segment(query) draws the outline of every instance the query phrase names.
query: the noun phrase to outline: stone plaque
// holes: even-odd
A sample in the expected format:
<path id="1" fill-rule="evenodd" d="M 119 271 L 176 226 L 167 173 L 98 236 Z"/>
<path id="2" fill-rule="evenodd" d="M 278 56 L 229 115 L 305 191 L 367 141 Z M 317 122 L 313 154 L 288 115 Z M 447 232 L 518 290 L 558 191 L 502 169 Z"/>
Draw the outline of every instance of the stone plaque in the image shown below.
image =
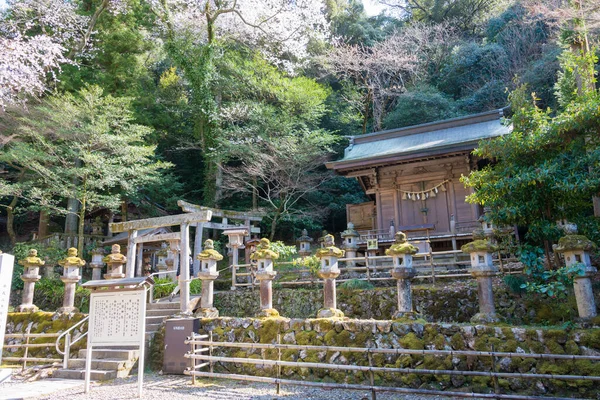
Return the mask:
<path id="1" fill-rule="evenodd" d="M 7 254 L 0 254 L 0 344 L 4 345 L 4 341 L 8 309 L 10 297 L 11 288 L 14 263 L 14 256 Z M 2 355 L 0 351 L 0 364 L 1 362 Z"/>
<path id="2" fill-rule="evenodd" d="M 146 294 L 144 290 L 108 292 L 107 293 L 97 292 L 92 292 L 90 300 L 90 317 L 88 333 L 89 337 L 89 343 L 94 346 L 103 345 L 139 345 L 144 339 L 145 308 Z"/>

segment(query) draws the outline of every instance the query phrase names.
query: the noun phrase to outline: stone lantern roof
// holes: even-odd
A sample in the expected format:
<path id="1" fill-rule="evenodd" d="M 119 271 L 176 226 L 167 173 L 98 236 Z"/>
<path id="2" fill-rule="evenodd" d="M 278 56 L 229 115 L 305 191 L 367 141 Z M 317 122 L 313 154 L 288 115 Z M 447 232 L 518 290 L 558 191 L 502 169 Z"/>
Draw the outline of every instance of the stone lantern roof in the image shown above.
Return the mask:
<path id="1" fill-rule="evenodd" d="M 28 253 L 28 255 L 25 259 L 19 260 L 18 264 L 25 266 L 32 266 L 30 267 L 38 266 L 42 266 L 46 263 L 37 256 L 37 250 L 35 249 L 30 249 Z"/>
<path id="2" fill-rule="evenodd" d="M 480 239 L 473 241 L 466 244 L 461 247 L 462 252 L 467 253 L 482 252 L 486 252 L 490 253 L 494 252 L 498 250 L 498 246 L 495 245 L 486 239 Z"/>
<path id="3" fill-rule="evenodd" d="M 313 242 L 313 240 L 312 238 L 308 236 L 308 231 L 305 229 L 303 229 L 302 232 L 302 236 L 300 236 L 297 240 L 297 242 Z"/>
<path id="4" fill-rule="evenodd" d="M 86 262 L 77 256 L 78 252 L 76 248 L 69 248 L 68 250 L 68 254 L 66 258 L 59 261 L 58 262 L 59 265 L 64 266 L 84 266 Z"/>
<path id="5" fill-rule="evenodd" d="M 407 254 L 415 254 L 418 252 L 418 248 L 409 243 L 408 242 L 404 233 L 399 231 L 395 235 L 395 241 L 390 248 L 385 251 L 385 254 L 389 256 L 395 256 Z"/>
<path id="6" fill-rule="evenodd" d="M 334 237 L 330 234 L 326 234 L 323 239 L 323 247 L 317 250 L 315 256 L 319 258 L 328 257 L 335 257 L 340 258 L 344 256 L 345 252 L 334 245 Z"/>
<path id="7" fill-rule="evenodd" d="M 596 249 L 596 245 L 584 235 L 567 235 L 559 239 L 558 244 L 554 246 L 554 252 L 561 253 L 571 251 L 583 251 L 590 252 Z"/>
<path id="8" fill-rule="evenodd" d="M 360 235 L 354 228 L 354 224 L 350 222 L 347 226 L 347 229 L 341 233 L 341 237 L 343 238 L 348 237 L 359 237 Z"/>
<path id="9" fill-rule="evenodd" d="M 263 238 L 262 237 L 256 251 L 251 255 L 251 260 L 268 259 L 279 259 L 279 254 L 275 252 L 270 249 L 270 243 L 269 239 Z"/>
<path id="10" fill-rule="evenodd" d="M 219 261 L 223 259 L 223 255 L 222 255 L 214 249 L 214 244 L 212 240 L 211 239 L 207 239 L 204 244 L 204 248 L 203 251 L 198 254 L 196 258 L 199 260 L 212 260 Z"/>
<path id="11" fill-rule="evenodd" d="M 107 256 L 103 258 L 103 262 L 108 263 L 126 263 L 126 256 L 120 253 L 121 249 L 120 250 L 120 245 L 116 244 L 115 243 L 112 247 L 111 254 L 108 254 Z"/>

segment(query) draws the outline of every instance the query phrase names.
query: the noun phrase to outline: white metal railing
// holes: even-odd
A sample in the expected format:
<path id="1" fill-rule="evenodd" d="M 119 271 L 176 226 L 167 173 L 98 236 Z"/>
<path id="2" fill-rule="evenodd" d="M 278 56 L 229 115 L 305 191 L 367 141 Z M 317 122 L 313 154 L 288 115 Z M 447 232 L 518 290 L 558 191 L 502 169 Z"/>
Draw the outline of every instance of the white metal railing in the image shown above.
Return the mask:
<path id="1" fill-rule="evenodd" d="M 63 368 L 68 368 L 68 361 L 70 356 L 70 352 L 71 346 L 86 336 L 87 336 L 88 332 L 87 331 L 81 334 L 78 338 L 71 342 L 71 332 L 76 328 L 81 325 L 89 319 L 89 315 L 71 327 L 61 334 L 58 337 L 55 343 L 55 347 L 57 352 L 61 355 L 63 355 Z M 65 344 L 64 351 L 60 349 L 60 342 L 63 337 L 65 338 Z"/>

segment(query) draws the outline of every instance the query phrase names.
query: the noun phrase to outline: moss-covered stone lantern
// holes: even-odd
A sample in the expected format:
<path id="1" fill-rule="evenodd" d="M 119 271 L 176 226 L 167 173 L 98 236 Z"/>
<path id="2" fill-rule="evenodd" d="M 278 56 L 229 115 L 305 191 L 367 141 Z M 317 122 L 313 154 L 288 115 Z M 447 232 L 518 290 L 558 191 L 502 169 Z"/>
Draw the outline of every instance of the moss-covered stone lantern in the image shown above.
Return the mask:
<path id="1" fill-rule="evenodd" d="M 464 245 L 461 249 L 464 253 L 469 253 L 471 265 L 470 274 L 477 279 L 478 287 L 479 313 L 470 319 L 474 323 L 489 323 L 498 322 L 499 320 L 495 310 L 492 279 L 498 270 L 493 264 L 492 253 L 497 251 L 497 246 L 493 245 L 489 240 L 482 238 L 481 233 L 473 233 L 474 241 Z"/>
<path id="2" fill-rule="evenodd" d="M 63 302 L 63 307 L 59 308 L 57 312 L 64 313 L 70 313 L 79 311 L 74 305 L 76 285 L 81 278 L 80 273 L 80 268 L 85 265 L 85 261 L 78 257 L 78 252 L 76 248 L 69 248 L 68 251 L 67 257 L 58 262 L 63 268 L 63 274 L 60 278 L 65 285 L 65 290 Z"/>
<path id="3" fill-rule="evenodd" d="M 279 254 L 270 249 L 270 242 L 267 238 L 262 238 L 259 245 L 257 246 L 257 250 L 252 254 L 251 259 L 257 261 L 257 268 L 256 277 L 260 283 L 260 303 L 261 311 L 259 312 L 258 317 L 275 317 L 279 316 L 278 311 L 273 308 L 272 301 L 272 281 L 276 275 L 276 273 L 273 268 L 273 260 L 279 259 Z"/>
<path id="4" fill-rule="evenodd" d="M 103 275 L 105 279 L 120 279 L 125 277 L 125 274 L 123 272 L 123 266 L 126 262 L 126 256 L 120 253 L 121 249 L 119 244 L 114 244 L 111 249 L 111 253 L 104 257 L 103 262 L 107 264 L 107 273 Z"/>
<path id="5" fill-rule="evenodd" d="M 344 313 L 337 308 L 336 289 L 336 279 L 340 273 L 338 263 L 338 259 L 344 256 L 344 251 L 335 247 L 333 235 L 327 234 L 324 238 L 323 243 L 323 247 L 317 250 L 315 256 L 321 260 L 321 267 L 318 274 L 323 279 L 324 289 L 324 307 L 318 311 L 317 318 L 344 317 Z"/>
<path id="6" fill-rule="evenodd" d="M 347 225 L 347 229 L 341 233 L 341 237 L 342 237 L 344 241 L 343 248 L 345 252 L 345 256 L 348 258 L 357 258 L 358 242 L 360 235 L 354 228 L 354 224 L 350 221 Z M 347 261 L 347 265 L 354 266 L 356 265 L 356 260 Z"/>
<path id="7" fill-rule="evenodd" d="M 45 264 L 45 262 L 39 258 L 36 249 L 30 249 L 26 258 L 17 262 L 25 268 L 21 277 L 24 282 L 22 298 L 22 304 L 17 307 L 17 312 L 38 312 L 38 307 L 33 304 L 35 283 L 41 279 L 39 272 L 39 268 Z"/>
<path id="8" fill-rule="evenodd" d="M 579 273 L 574 279 L 574 290 L 578 309 L 579 317 L 584 319 L 596 317 L 597 311 L 592 286 L 591 278 L 596 274 L 597 270 L 591 265 L 590 254 L 597 246 L 584 235 L 570 234 L 559 239 L 559 243 L 553 247 L 555 252 L 563 255 L 567 266 L 579 266 Z"/>
<path id="9" fill-rule="evenodd" d="M 166 262 L 169 254 L 168 244 L 166 242 L 162 242 L 161 245 L 160 250 L 156 252 L 157 258 L 157 262 L 156 266 L 159 272 L 158 277 L 163 278 L 167 275 L 164 273 L 168 270 L 168 266 Z"/>
<path id="10" fill-rule="evenodd" d="M 413 318 L 415 314 L 413 310 L 412 298 L 411 281 L 417 273 L 413 266 L 413 255 L 417 253 L 418 249 L 407 241 L 406 236 L 402 231 L 395 234 L 395 242 L 390 248 L 386 250 L 385 254 L 393 257 L 393 267 L 391 271 L 392 277 L 397 280 L 397 290 L 398 294 L 397 307 L 397 311 L 393 316 L 395 319 L 404 317 Z"/>
<path id="11" fill-rule="evenodd" d="M 100 280 L 102 277 L 102 269 L 104 265 L 103 258 L 104 254 L 104 250 L 102 247 L 98 247 L 92 250 L 92 259 L 90 265 L 92 268 L 92 280 Z"/>
<path id="12" fill-rule="evenodd" d="M 301 236 L 296 240 L 299 244 L 299 248 L 298 253 L 303 258 L 307 257 L 311 255 L 311 244 L 313 240 L 309 235 L 308 237 L 308 232 L 305 228 L 302 231 L 302 236 Z"/>
<path id="13" fill-rule="evenodd" d="M 215 318 L 219 316 L 219 311 L 213 306 L 214 288 L 214 280 L 218 277 L 217 262 L 222 260 L 223 256 L 214 249 L 214 245 L 213 240 L 209 239 L 204 242 L 204 248 L 202 252 L 198 254 L 196 258 L 200 261 L 200 269 L 197 275 L 202 282 L 202 287 L 200 303 L 200 308 L 196 315 L 205 318 Z"/>

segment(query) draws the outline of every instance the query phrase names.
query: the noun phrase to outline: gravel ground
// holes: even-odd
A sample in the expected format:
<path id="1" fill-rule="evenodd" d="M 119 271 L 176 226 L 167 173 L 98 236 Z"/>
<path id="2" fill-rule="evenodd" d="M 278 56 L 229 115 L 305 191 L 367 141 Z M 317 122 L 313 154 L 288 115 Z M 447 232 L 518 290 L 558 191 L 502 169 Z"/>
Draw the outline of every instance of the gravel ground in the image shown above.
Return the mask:
<path id="1" fill-rule="evenodd" d="M 196 385 L 192 386 L 190 377 L 168 376 L 162 376 L 155 374 L 146 374 L 144 378 L 143 398 L 148 400 L 159 399 L 178 400 L 182 399 L 205 400 L 229 400 L 264 399 L 306 400 L 315 399 L 348 400 L 370 400 L 370 394 L 362 391 L 353 391 L 334 389 L 327 390 L 300 386 L 283 386 L 280 395 L 276 394 L 275 386 L 267 384 L 236 381 L 232 380 L 198 379 Z M 45 396 L 38 397 L 39 400 L 57 400 L 61 399 L 70 400 L 120 400 L 137 398 L 137 379 L 136 376 L 104 383 L 96 383 L 92 385 L 90 395 L 85 395 L 82 389 L 71 389 Z M 384 400 L 399 399 L 420 400 L 450 399 L 451 397 L 406 395 L 389 393 L 377 393 L 377 400 Z"/>

